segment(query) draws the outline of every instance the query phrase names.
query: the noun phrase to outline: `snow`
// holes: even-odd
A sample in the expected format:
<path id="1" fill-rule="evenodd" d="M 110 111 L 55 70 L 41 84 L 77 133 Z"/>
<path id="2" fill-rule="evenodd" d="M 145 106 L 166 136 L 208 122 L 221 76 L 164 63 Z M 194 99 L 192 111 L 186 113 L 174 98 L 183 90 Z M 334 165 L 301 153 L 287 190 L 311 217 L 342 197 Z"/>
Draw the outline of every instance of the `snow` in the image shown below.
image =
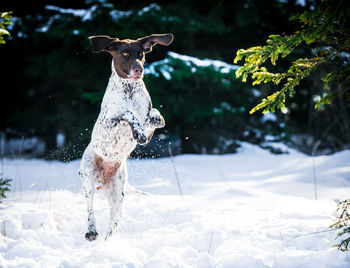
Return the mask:
<path id="1" fill-rule="evenodd" d="M 128 18 L 133 15 L 133 11 L 125 11 L 113 9 L 113 10 L 109 12 L 110 16 L 117 22 L 121 19 Z"/>
<path id="2" fill-rule="evenodd" d="M 51 5 L 47 5 L 46 4 L 45 9 L 57 12 L 63 14 L 70 14 L 81 18 L 83 23 L 84 22 L 92 19 L 92 14 L 97 11 L 98 5 L 94 4 L 96 5 L 92 5 L 89 9 L 82 9 L 62 8 L 57 6 Z M 125 11 L 115 9 L 113 4 L 109 3 L 105 3 L 104 1 L 101 1 L 101 4 L 103 7 L 113 9 L 110 13 L 109 12 L 110 16 L 116 20 L 118 20 L 122 18 L 127 18 L 133 15 L 135 13 L 131 10 Z M 140 9 L 137 13 L 138 16 L 141 16 L 148 12 L 152 10 L 161 10 L 160 6 L 154 3 L 151 4 Z"/>
<path id="3" fill-rule="evenodd" d="M 262 122 L 265 123 L 269 121 L 274 122 L 278 121 L 277 120 L 277 116 L 273 113 L 269 112 L 264 114 L 263 115 L 261 119 Z"/>
<path id="4" fill-rule="evenodd" d="M 180 60 L 186 64 L 187 66 L 191 67 L 191 72 L 194 73 L 197 71 L 197 67 L 212 67 L 215 71 L 223 73 L 228 73 L 236 70 L 241 66 L 229 64 L 225 62 L 217 60 L 209 59 L 200 59 L 192 56 L 184 55 L 170 51 L 168 53 L 168 57 L 162 60 L 156 61 L 152 63 L 146 65 L 145 70 L 145 74 L 147 75 L 151 74 L 157 77 L 159 76 L 155 68 L 159 68 L 159 71 L 166 80 L 171 80 L 171 76 L 175 69 L 169 64 L 171 58 L 174 59 Z"/>
<path id="5" fill-rule="evenodd" d="M 56 12 L 57 14 L 52 16 L 47 23 L 47 24 L 37 29 L 38 32 L 47 32 L 50 28 L 54 21 L 61 18 L 59 14 L 66 14 L 74 16 L 80 18 L 82 23 L 84 22 L 92 20 L 94 16 L 98 15 L 99 9 L 99 5 L 95 4 L 90 7 L 91 8 L 86 9 L 82 9 L 62 8 L 57 6 L 51 5 L 46 5 L 45 8 L 47 10 Z M 153 10 L 160 11 L 161 7 L 154 3 L 149 4 L 149 5 L 144 7 L 137 11 L 128 10 L 126 11 L 115 9 L 113 4 L 101 1 L 101 6 L 105 8 L 110 9 L 109 14 L 112 19 L 116 22 L 122 19 L 126 19 L 132 16 L 142 16 L 149 12 Z M 79 34 L 78 30 L 75 30 L 74 34 Z"/>
<path id="6" fill-rule="evenodd" d="M 45 9 L 58 12 L 58 13 L 65 14 L 70 14 L 79 17 L 81 17 L 82 21 L 82 22 L 87 21 L 92 19 L 92 14 L 97 8 L 96 4 L 89 9 L 82 9 L 62 8 L 55 6 L 51 5 L 47 5 L 46 4 Z"/>
<path id="7" fill-rule="evenodd" d="M 45 144 L 43 140 L 36 137 L 23 138 L 8 138 L 6 134 L 0 132 L 0 142 L 1 154 L 7 156 L 16 156 L 20 154 L 24 155 L 27 151 L 35 155 L 39 155 L 43 153 L 44 153 L 46 145 Z"/>
<path id="8" fill-rule="evenodd" d="M 350 256 L 334 249 L 336 231 L 314 233 L 328 229 L 336 214 L 336 200 L 349 197 L 349 169 L 350 149 L 335 154 L 314 157 L 318 199 L 314 201 L 313 166 L 312 158 L 283 146 L 283 151 L 288 150 L 289 154 L 275 155 L 254 145 L 243 143 L 237 154 L 217 155 L 181 155 L 171 158 L 128 160 L 129 181 L 131 185 L 151 195 L 145 197 L 125 195 L 123 219 L 116 235 L 107 241 L 103 240 L 109 224 L 107 202 L 100 191 L 96 193 L 94 203 L 98 230 L 100 237 L 96 242 L 89 242 L 84 239 L 86 228 L 86 204 L 80 189 L 81 185 L 78 174 L 79 160 L 66 163 L 33 159 L 3 159 L 3 171 L 5 177 L 12 178 L 12 191 L 0 206 L 0 267 L 201 267 L 242 267 L 247 268 L 286 267 L 350 267 Z M 179 194 L 176 177 L 178 177 L 184 196 Z"/>
<path id="9" fill-rule="evenodd" d="M 232 70 L 236 70 L 241 66 L 229 64 L 222 61 L 210 59 L 199 59 L 195 57 L 184 55 L 179 54 L 174 52 L 168 52 L 168 55 L 173 58 L 182 60 L 182 61 L 186 62 L 188 66 L 192 66 L 191 64 L 202 67 L 207 67 L 212 66 L 216 69 L 215 70 L 219 71 L 223 73 L 228 73 Z"/>
<path id="10" fill-rule="evenodd" d="M 305 0 L 296 0 L 296 4 L 301 6 L 304 7 L 306 6 L 306 4 Z M 287 4 L 288 2 L 288 0 L 279 0 L 280 4 L 281 3 Z"/>
<path id="11" fill-rule="evenodd" d="M 137 12 L 138 16 L 141 16 L 148 12 L 152 11 L 150 10 L 155 10 L 160 11 L 161 9 L 161 8 L 158 4 L 154 3 L 151 3 L 151 4 L 143 8 Z"/>

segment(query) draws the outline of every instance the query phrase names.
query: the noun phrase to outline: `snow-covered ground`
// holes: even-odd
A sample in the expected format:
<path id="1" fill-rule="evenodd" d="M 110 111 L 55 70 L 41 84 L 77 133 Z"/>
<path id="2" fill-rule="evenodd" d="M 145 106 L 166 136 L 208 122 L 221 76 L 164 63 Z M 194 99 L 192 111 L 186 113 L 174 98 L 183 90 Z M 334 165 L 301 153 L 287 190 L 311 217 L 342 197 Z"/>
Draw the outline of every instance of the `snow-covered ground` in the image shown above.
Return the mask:
<path id="1" fill-rule="evenodd" d="M 336 214 L 336 200 L 350 197 L 350 150 L 343 151 L 333 155 L 312 158 L 289 149 L 289 154 L 274 155 L 253 145 L 243 143 L 239 153 L 227 155 L 182 155 L 171 158 L 140 160 L 128 160 L 130 184 L 141 190 L 149 192 L 151 196 L 141 197 L 126 195 L 123 218 L 117 234 L 107 242 L 102 239 L 107 231 L 109 212 L 107 203 L 99 191 L 95 196 L 95 207 L 99 239 L 94 242 L 87 242 L 84 237 L 86 229 L 86 204 L 80 190 L 81 184 L 77 173 L 79 160 L 67 164 L 40 160 L 4 159 L 3 170 L 5 176 L 13 179 L 11 192 L 0 208 L 0 267 L 145 267 L 149 268 L 166 267 L 226 267 L 230 268 L 295 267 L 350 267 L 350 256 L 331 247 L 335 244 L 335 231 L 315 233 L 327 229 Z M 317 184 L 317 201 L 315 197 L 313 162 Z M 180 196 L 176 178 L 176 172 L 184 195 Z"/>

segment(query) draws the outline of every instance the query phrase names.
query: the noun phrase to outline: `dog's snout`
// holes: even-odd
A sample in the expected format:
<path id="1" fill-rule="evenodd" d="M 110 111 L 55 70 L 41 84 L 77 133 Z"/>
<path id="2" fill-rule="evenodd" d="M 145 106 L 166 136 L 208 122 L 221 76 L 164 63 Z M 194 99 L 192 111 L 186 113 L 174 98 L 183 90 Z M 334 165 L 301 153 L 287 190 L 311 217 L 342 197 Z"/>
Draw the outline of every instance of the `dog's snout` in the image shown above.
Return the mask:
<path id="1" fill-rule="evenodd" d="M 136 62 L 131 68 L 129 78 L 136 79 L 136 80 L 142 78 L 143 76 L 144 69 L 142 65 L 140 63 Z"/>
<path id="2" fill-rule="evenodd" d="M 139 64 L 138 66 L 134 66 L 133 69 L 134 73 L 138 75 L 141 75 L 143 73 L 143 69 Z"/>

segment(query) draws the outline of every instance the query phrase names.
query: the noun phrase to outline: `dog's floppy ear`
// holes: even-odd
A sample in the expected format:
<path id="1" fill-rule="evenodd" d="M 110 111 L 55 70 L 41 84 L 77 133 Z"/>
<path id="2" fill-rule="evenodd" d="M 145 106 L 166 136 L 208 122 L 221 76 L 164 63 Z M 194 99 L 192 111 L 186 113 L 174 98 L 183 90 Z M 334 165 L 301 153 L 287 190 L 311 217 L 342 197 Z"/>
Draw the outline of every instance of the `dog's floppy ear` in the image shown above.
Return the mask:
<path id="1" fill-rule="evenodd" d="M 120 43 L 118 38 L 112 38 L 108 36 L 104 35 L 100 35 L 98 36 L 90 36 L 89 38 L 91 43 L 92 49 L 92 50 L 94 53 L 98 53 L 103 51 L 110 52 L 117 49 L 119 47 Z"/>
<path id="2" fill-rule="evenodd" d="M 156 44 L 164 45 L 165 46 L 169 45 L 173 40 L 174 38 L 173 34 L 169 33 L 165 34 L 153 34 L 149 36 L 143 37 L 136 40 L 139 41 L 143 47 L 145 52 L 147 53 L 151 51 L 152 51 L 152 46 Z"/>

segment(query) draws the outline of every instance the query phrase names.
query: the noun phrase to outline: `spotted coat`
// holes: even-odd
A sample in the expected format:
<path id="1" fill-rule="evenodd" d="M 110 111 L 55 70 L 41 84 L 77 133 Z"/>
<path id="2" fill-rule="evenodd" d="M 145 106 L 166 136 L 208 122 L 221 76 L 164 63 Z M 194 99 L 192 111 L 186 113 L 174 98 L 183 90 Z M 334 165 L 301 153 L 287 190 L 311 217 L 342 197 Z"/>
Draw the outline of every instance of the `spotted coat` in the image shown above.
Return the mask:
<path id="1" fill-rule="evenodd" d="M 92 132 L 91 140 L 84 153 L 82 159 L 79 173 L 82 180 L 84 194 L 87 200 L 88 212 L 88 231 L 86 234 L 86 239 L 91 241 L 97 238 L 96 224 L 93 209 L 93 194 L 96 187 L 103 190 L 109 202 L 110 208 L 110 223 L 106 239 L 114 232 L 121 217 L 124 194 L 124 185 L 127 180 L 126 160 L 137 144 L 144 144 L 149 142 L 156 128 L 160 128 L 164 126 L 164 120 L 157 109 L 152 108 L 151 99 L 142 79 L 135 80 L 122 78 L 116 73 L 113 60 L 112 63 L 112 73 L 104 96 L 102 102 L 100 112 Z"/>

